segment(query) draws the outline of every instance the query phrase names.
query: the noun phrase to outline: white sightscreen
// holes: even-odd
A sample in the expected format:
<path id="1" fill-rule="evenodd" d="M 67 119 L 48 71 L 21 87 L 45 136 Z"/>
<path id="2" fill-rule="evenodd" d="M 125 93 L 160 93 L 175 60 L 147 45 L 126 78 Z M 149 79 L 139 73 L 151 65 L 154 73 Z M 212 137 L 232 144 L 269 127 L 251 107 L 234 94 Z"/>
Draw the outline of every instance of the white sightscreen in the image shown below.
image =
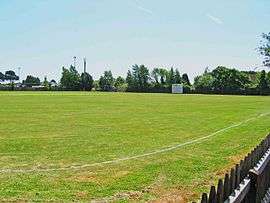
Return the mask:
<path id="1" fill-rule="evenodd" d="M 172 87 L 172 93 L 175 94 L 183 94 L 183 85 L 181 84 L 173 84 Z"/>

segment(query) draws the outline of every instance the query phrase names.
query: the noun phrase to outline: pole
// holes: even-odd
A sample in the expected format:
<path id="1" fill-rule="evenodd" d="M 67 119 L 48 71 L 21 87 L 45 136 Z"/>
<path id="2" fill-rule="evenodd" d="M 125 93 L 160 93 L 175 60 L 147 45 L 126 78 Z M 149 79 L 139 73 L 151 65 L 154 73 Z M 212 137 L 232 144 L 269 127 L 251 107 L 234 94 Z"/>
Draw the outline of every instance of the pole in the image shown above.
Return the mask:
<path id="1" fill-rule="evenodd" d="M 74 65 L 73 63 L 74 67 L 75 69 L 76 67 L 76 58 L 78 57 L 74 56 L 73 59 Z"/>
<path id="2" fill-rule="evenodd" d="M 84 58 L 84 73 L 86 73 L 86 67 L 87 65 L 86 58 Z"/>
<path id="3" fill-rule="evenodd" d="M 83 81 L 83 85 L 84 87 L 83 88 L 85 92 L 86 89 L 86 67 L 87 65 L 86 58 L 84 58 L 84 68 Z"/>
<path id="4" fill-rule="evenodd" d="M 21 77 L 21 67 L 18 67 L 18 72 L 19 82 L 20 84 L 21 79 L 20 75 Z"/>

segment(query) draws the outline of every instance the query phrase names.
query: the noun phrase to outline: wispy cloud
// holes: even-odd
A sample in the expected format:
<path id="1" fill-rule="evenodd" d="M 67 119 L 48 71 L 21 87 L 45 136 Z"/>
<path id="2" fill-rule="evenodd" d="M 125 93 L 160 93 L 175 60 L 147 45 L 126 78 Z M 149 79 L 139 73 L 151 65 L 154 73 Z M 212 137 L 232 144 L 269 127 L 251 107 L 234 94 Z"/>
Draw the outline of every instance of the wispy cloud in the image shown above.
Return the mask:
<path id="1" fill-rule="evenodd" d="M 155 13 L 151 10 L 142 6 L 137 0 L 133 0 L 135 7 L 139 10 L 145 13 L 152 15 Z"/>
<path id="2" fill-rule="evenodd" d="M 223 21 L 219 18 L 208 13 L 205 15 L 212 21 L 217 24 L 222 25 L 223 23 Z"/>

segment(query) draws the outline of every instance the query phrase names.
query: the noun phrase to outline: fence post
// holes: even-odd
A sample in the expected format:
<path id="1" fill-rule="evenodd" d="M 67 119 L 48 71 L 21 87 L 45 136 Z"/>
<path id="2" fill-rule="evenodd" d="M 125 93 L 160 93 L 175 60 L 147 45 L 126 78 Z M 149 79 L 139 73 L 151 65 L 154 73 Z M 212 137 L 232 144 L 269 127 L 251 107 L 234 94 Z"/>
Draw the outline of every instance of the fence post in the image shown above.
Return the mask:
<path id="1" fill-rule="evenodd" d="M 235 170 L 236 180 L 235 185 L 235 187 L 236 189 L 239 185 L 241 181 L 240 172 L 241 168 L 240 170 L 240 166 L 241 165 L 237 164 Z"/>
<path id="2" fill-rule="evenodd" d="M 236 178 L 235 176 L 235 172 L 234 168 L 232 168 L 230 174 L 230 194 L 234 193 L 235 188 L 235 184 L 236 180 L 235 182 Z"/>
<path id="3" fill-rule="evenodd" d="M 229 198 L 230 192 L 230 186 L 229 179 L 229 175 L 227 172 L 225 175 L 224 184 L 224 188 L 223 201 L 227 200 L 228 196 Z"/>
<path id="4" fill-rule="evenodd" d="M 224 180 L 219 180 L 217 188 L 212 185 L 209 196 L 205 193 L 203 194 L 201 199 L 201 203 L 218 203 L 231 201 L 233 202 L 258 203 L 265 200 L 265 198 L 270 198 L 270 172 L 270 133 L 265 140 L 264 140 L 250 153 L 238 164 L 233 168 L 231 169 L 230 173 L 226 173 Z M 230 199 L 227 198 L 231 195 Z"/>
<path id="5" fill-rule="evenodd" d="M 222 179 L 219 179 L 218 183 L 217 194 L 217 203 L 223 203 L 224 189 L 224 187 Z"/>
<path id="6" fill-rule="evenodd" d="M 251 181 L 250 190 L 248 194 L 248 202 L 251 203 L 258 203 L 260 202 L 258 192 L 258 187 L 259 175 L 256 171 L 252 169 L 252 170 L 249 171 L 249 176 Z"/>
<path id="7" fill-rule="evenodd" d="M 208 203 L 208 198 L 206 193 L 203 193 L 201 201 L 201 203 Z"/>
<path id="8" fill-rule="evenodd" d="M 211 203 L 217 203 L 217 196 L 215 186 L 212 186 L 210 191 L 209 198 L 208 202 Z"/>

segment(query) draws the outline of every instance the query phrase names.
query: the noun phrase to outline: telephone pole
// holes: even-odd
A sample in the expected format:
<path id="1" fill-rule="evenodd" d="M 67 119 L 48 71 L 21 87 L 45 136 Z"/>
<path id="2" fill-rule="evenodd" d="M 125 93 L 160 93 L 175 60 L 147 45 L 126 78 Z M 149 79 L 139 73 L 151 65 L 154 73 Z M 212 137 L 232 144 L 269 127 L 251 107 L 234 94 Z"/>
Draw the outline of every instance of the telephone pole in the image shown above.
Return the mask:
<path id="1" fill-rule="evenodd" d="M 87 64 L 85 56 L 83 60 L 84 68 L 83 81 L 83 89 L 85 92 L 86 88 L 86 68 Z"/>
<path id="2" fill-rule="evenodd" d="M 84 60 L 84 73 L 86 73 L 86 67 L 87 65 L 86 58 L 82 59 Z"/>
<path id="3" fill-rule="evenodd" d="M 73 57 L 73 61 L 74 65 L 73 63 L 74 68 L 76 68 L 76 61 L 77 57 L 75 56 Z"/>
<path id="4" fill-rule="evenodd" d="M 21 78 L 21 67 L 18 67 L 18 72 L 19 82 L 20 84 Z"/>

